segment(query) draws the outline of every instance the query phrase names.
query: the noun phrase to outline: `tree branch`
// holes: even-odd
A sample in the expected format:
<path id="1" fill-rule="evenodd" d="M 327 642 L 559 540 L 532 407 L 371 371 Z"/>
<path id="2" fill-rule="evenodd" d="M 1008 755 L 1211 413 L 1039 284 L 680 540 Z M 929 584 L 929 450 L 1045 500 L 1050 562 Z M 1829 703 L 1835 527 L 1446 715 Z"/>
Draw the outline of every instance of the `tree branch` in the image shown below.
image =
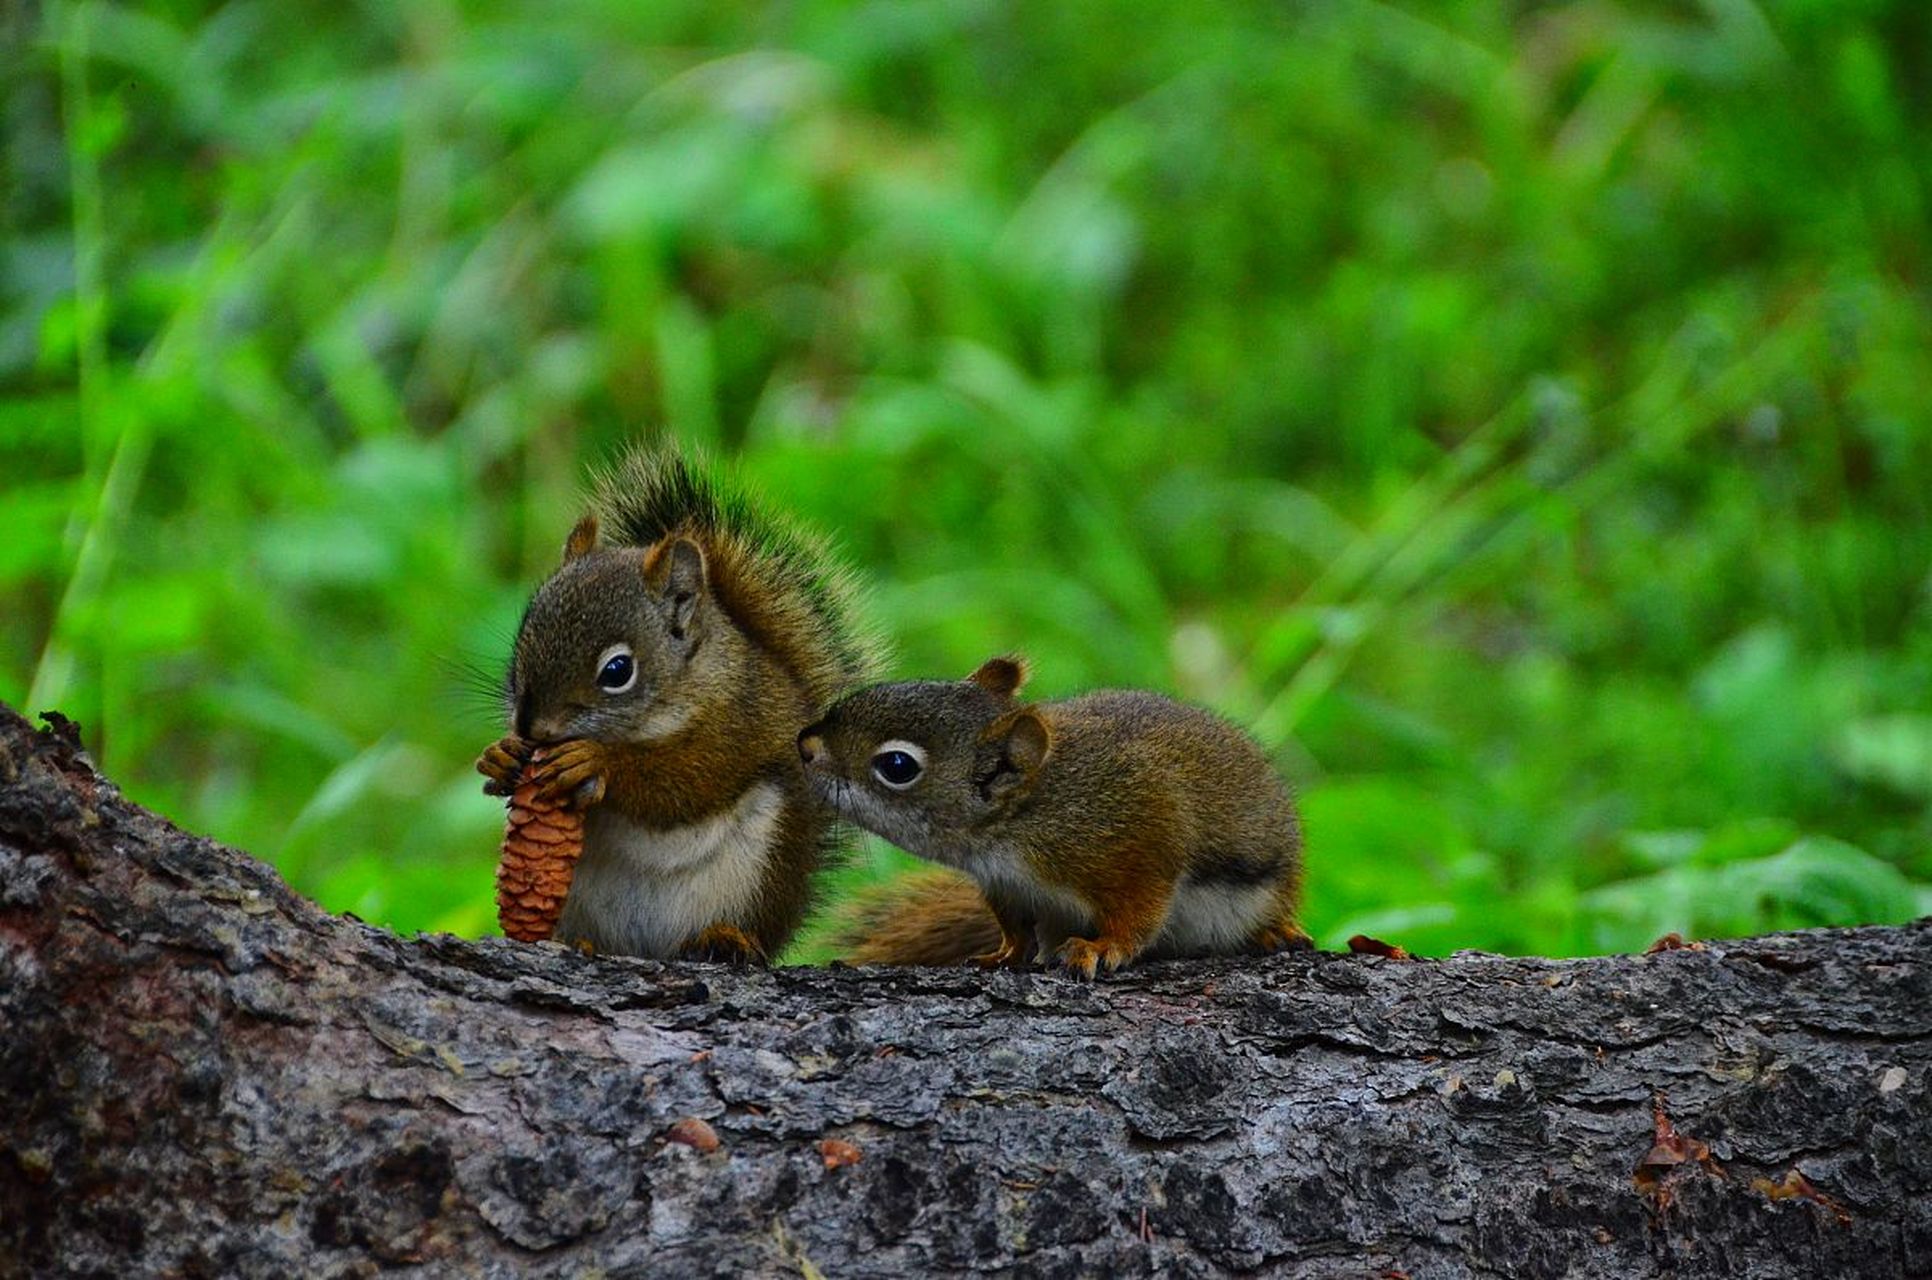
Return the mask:
<path id="1" fill-rule="evenodd" d="M 1820 930 L 1658 954 L 1564 961 L 1471 955 L 1412 963 L 1330 954 L 1148 966 L 1089 987 L 1054 976 L 941 970 L 790 969 L 770 972 L 582 957 L 556 946 L 395 935 L 320 911 L 250 856 L 190 835 L 122 799 L 63 729 L 38 732 L 0 706 L 0 1275 L 352 1275 L 416 1261 L 482 1275 L 900 1275 L 936 1271 L 1417 1276 L 1902 1275 L 1932 1260 L 1932 927 Z"/>

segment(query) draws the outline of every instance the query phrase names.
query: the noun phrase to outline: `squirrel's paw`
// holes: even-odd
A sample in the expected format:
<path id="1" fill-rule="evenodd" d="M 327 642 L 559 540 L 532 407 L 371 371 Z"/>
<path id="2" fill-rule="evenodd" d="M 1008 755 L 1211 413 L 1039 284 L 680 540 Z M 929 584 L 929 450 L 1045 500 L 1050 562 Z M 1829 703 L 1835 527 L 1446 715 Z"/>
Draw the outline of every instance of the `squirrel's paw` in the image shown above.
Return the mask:
<path id="1" fill-rule="evenodd" d="M 1066 940 L 1056 953 L 1068 975 L 1084 980 L 1093 980 L 1098 972 L 1112 973 L 1121 967 L 1129 957 L 1127 950 L 1119 944 L 1103 940 L 1095 941 L 1074 937 Z"/>
<path id="2" fill-rule="evenodd" d="M 476 761 L 475 767 L 487 780 L 484 787 L 486 794 L 508 796 L 513 793 L 534 745 L 512 733 L 491 745 Z"/>
<path id="3" fill-rule="evenodd" d="M 968 963 L 983 969 L 989 969 L 1005 967 L 1017 969 L 1027 967 L 1026 947 L 1011 940 L 1003 940 L 1001 944 L 992 951 L 971 957 Z"/>
<path id="4" fill-rule="evenodd" d="M 605 792 L 604 748 L 599 744 L 583 738 L 537 749 L 531 757 L 531 779 L 537 783 L 539 797 L 546 801 L 581 808 L 599 803 Z"/>
<path id="5" fill-rule="evenodd" d="M 704 929 L 681 948 L 682 955 L 687 959 L 717 961 L 735 964 L 766 963 L 766 957 L 763 948 L 745 932 L 730 924 L 718 923 Z"/>
<path id="6" fill-rule="evenodd" d="M 1255 948 L 1266 955 L 1278 952 L 1312 950 L 1314 945 L 1308 934 L 1292 921 L 1281 921 L 1263 927 L 1255 933 L 1253 940 Z"/>

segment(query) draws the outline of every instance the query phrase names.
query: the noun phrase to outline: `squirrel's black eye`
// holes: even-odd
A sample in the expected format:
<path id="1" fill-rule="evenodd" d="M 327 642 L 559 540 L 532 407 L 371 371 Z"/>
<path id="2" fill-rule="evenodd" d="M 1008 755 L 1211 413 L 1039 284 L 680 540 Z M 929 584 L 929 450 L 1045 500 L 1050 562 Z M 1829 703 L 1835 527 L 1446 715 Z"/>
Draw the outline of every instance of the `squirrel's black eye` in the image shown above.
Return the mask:
<path id="1" fill-rule="evenodd" d="M 920 777 L 925 768 L 924 753 L 913 744 L 895 741 L 884 745 L 872 756 L 871 765 L 875 777 L 886 786 L 896 789 L 908 787 Z"/>
<path id="2" fill-rule="evenodd" d="M 634 659 L 628 648 L 620 646 L 604 655 L 596 677 L 597 685 L 606 692 L 617 693 L 626 691 L 635 683 L 636 671 Z"/>

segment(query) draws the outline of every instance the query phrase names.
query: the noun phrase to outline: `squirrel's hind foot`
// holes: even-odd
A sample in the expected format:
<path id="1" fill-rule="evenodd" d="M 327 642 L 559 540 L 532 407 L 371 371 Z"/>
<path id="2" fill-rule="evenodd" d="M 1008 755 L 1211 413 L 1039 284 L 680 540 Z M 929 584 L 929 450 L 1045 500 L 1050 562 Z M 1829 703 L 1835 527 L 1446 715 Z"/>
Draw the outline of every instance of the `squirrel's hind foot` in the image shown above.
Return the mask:
<path id="1" fill-rule="evenodd" d="M 1066 940 L 1056 954 L 1068 975 L 1082 980 L 1091 981 L 1101 972 L 1114 973 L 1131 958 L 1127 948 L 1119 943 L 1107 940 L 1091 940 L 1075 937 Z"/>
<path id="2" fill-rule="evenodd" d="M 1028 967 L 1026 948 L 1004 940 L 1001 945 L 992 951 L 973 956 L 967 962 L 972 965 L 982 969 L 1008 968 L 1021 969 Z"/>
<path id="3" fill-rule="evenodd" d="M 722 962 L 740 965 L 765 964 L 769 961 L 762 946 L 749 935 L 735 926 L 723 922 L 705 928 L 680 950 L 685 959 Z"/>
<path id="4" fill-rule="evenodd" d="M 1257 931 L 1252 943 L 1259 952 L 1266 954 L 1288 951 L 1305 951 L 1314 949 L 1311 937 L 1294 922 L 1282 921 L 1264 926 Z"/>

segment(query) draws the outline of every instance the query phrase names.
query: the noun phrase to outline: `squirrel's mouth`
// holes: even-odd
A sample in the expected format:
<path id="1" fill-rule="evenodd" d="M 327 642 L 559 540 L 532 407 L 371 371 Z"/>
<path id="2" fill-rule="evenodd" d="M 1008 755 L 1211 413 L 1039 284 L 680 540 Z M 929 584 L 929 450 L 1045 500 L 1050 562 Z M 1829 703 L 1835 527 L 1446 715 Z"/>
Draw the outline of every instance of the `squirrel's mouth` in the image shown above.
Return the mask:
<path id="1" fill-rule="evenodd" d="M 851 782 L 827 771 L 821 766 L 807 765 L 805 771 L 809 784 L 817 795 L 829 805 L 840 818 L 880 834 L 885 834 L 879 827 L 880 816 L 868 802 L 869 798 L 863 795 Z"/>
<path id="2" fill-rule="evenodd" d="M 840 819 L 881 837 L 909 853 L 928 858 L 937 857 L 929 825 L 924 815 L 905 811 L 868 793 L 864 788 L 847 779 L 808 767 L 806 772 L 811 786 Z"/>
<path id="3" fill-rule="evenodd" d="M 808 784 L 814 792 L 842 817 L 856 819 L 851 810 L 850 785 L 837 777 L 808 764 L 804 771 Z"/>

